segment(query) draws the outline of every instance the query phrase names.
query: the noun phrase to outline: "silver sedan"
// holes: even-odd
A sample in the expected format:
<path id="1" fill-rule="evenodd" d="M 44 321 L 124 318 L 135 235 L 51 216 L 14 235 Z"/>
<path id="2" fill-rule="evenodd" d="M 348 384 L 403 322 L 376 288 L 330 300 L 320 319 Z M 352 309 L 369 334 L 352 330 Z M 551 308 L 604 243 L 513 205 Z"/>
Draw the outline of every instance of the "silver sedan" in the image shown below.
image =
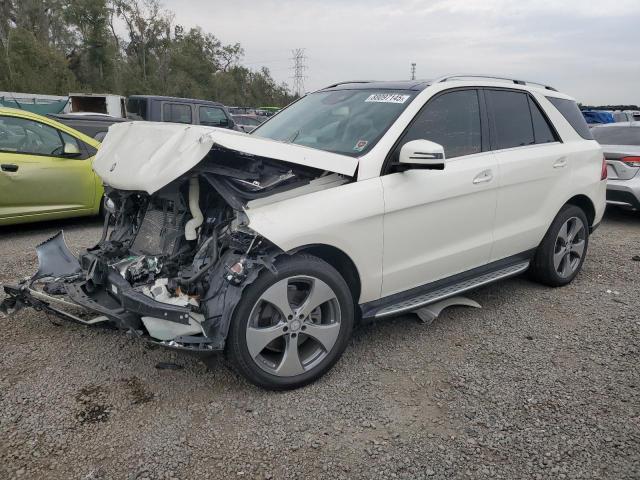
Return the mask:
<path id="1" fill-rule="evenodd" d="M 640 211 L 640 122 L 635 122 L 613 123 L 593 127 L 591 131 L 595 139 L 602 145 L 607 165 L 607 203 Z"/>

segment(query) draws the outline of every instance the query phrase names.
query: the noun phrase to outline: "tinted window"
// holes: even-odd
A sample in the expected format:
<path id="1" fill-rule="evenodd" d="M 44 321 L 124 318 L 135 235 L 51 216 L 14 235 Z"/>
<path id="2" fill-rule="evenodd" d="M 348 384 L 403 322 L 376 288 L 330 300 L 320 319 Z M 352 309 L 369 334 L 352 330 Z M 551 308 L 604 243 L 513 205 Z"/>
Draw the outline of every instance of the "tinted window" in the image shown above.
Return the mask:
<path id="1" fill-rule="evenodd" d="M 74 146 L 80 151 L 80 147 L 79 142 L 75 138 L 68 134 L 64 132 L 59 132 L 62 137 L 64 144 L 70 144 Z"/>
<path id="2" fill-rule="evenodd" d="M 165 103 L 163 106 L 163 121 L 166 122 L 181 123 L 185 123 L 189 124 L 193 122 L 192 121 L 191 106 L 185 104 Z"/>
<path id="3" fill-rule="evenodd" d="M 211 107 L 207 107 L 199 106 L 199 120 L 200 124 L 210 126 L 215 126 L 228 125 L 228 120 L 223 110 L 219 108 Z"/>
<path id="4" fill-rule="evenodd" d="M 502 149 L 530 145 L 535 142 L 532 120 L 528 102 L 528 95 L 520 92 L 487 90 L 486 94 L 493 113 L 494 137 L 495 144 L 494 149 Z"/>
<path id="5" fill-rule="evenodd" d="M 591 131 L 596 141 L 603 145 L 636 145 L 640 146 L 640 127 L 628 126 L 607 126 L 605 127 L 594 127 Z"/>
<path id="6" fill-rule="evenodd" d="M 58 131 L 54 128 L 35 121 L 12 117 L 0 117 L 0 150 L 7 152 L 44 155 L 62 155 L 63 151 L 63 144 L 62 139 Z"/>
<path id="7" fill-rule="evenodd" d="M 443 94 L 428 102 L 426 106 L 416 117 L 403 139 L 403 143 L 418 139 L 425 139 L 438 143 L 444 147 L 446 157 L 450 158 L 482 152 L 480 112 L 477 90 L 463 90 Z"/>
<path id="8" fill-rule="evenodd" d="M 147 100 L 143 98 L 129 98 L 127 101 L 127 118 L 134 120 L 147 120 Z"/>
<path id="9" fill-rule="evenodd" d="M 553 97 L 546 97 L 563 116 L 567 121 L 582 138 L 589 140 L 594 139 L 583 116 L 578 107 L 575 101 Z"/>
<path id="10" fill-rule="evenodd" d="M 537 144 L 553 142 L 557 140 L 548 121 L 536 103 L 532 99 L 531 97 L 528 97 L 534 131 L 535 143 Z"/>

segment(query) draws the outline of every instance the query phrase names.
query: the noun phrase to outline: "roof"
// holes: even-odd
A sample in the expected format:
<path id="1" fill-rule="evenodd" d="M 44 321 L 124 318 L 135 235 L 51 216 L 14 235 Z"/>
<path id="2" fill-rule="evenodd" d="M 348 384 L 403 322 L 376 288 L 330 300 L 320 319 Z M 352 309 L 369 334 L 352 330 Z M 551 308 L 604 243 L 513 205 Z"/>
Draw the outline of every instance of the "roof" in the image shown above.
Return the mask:
<path id="1" fill-rule="evenodd" d="M 322 89 L 323 90 L 355 90 L 359 89 L 390 90 L 409 90 L 420 91 L 426 88 L 431 84 L 429 80 L 394 81 L 362 81 L 356 80 L 354 81 L 349 81 L 336 83 Z"/>
<path id="2" fill-rule="evenodd" d="M 545 95 L 557 96 L 563 98 L 566 96 L 558 92 L 554 88 L 539 82 L 528 81 L 504 76 L 500 76 L 479 74 L 456 74 L 443 76 L 432 80 L 377 81 L 369 80 L 358 80 L 341 82 L 333 84 L 320 90 L 355 90 L 359 89 L 392 90 L 404 90 L 421 91 L 432 85 L 444 82 L 463 82 L 487 86 L 496 84 L 501 86 L 510 85 L 522 88 L 543 91 Z"/>
<path id="3" fill-rule="evenodd" d="M 170 101 L 178 103 L 194 103 L 212 105 L 223 107 L 223 104 L 214 101 L 201 99 L 195 99 L 179 97 L 162 96 L 154 95 L 130 95 L 127 99 L 148 99 L 155 100 Z"/>

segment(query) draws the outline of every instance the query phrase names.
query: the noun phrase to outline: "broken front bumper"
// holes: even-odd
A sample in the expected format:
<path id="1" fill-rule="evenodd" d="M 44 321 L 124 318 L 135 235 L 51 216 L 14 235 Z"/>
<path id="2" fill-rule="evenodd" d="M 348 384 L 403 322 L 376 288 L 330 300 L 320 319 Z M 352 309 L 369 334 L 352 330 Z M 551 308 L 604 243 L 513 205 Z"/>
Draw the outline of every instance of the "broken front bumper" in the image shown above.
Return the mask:
<path id="1" fill-rule="evenodd" d="M 149 317 L 188 326 L 193 311 L 190 307 L 169 304 L 157 301 L 135 289 L 115 270 L 111 269 L 103 275 L 100 284 L 95 284 L 92 280 L 94 265 L 87 269 L 83 269 L 78 261 L 68 249 L 61 232 L 36 248 L 40 268 L 34 276 L 18 284 L 3 286 L 7 296 L 0 305 L 0 313 L 11 314 L 24 307 L 29 307 L 56 315 L 67 320 L 86 325 L 108 322 L 153 342 L 167 347 L 208 352 L 222 349 L 225 343 L 200 335 L 191 335 L 179 336 L 168 341 L 161 341 L 147 335 L 143 326 L 142 317 Z"/>

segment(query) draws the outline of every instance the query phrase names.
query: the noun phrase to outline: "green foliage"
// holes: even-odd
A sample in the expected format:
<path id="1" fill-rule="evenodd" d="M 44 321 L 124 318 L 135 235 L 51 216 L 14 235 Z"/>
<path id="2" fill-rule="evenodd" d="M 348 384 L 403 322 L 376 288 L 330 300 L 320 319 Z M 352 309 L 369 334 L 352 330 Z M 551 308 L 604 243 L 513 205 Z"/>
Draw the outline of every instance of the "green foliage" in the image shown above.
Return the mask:
<path id="1" fill-rule="evenodd" d="M 225 45 L 216 37 L 198 27 L 187 29 L 174 23 L 172 13 L 163 9 L 158 0 L 0 0 L 0 90 L 23 91 L 37 93 L 66 94 L 73 90 L 122 94 L 150 94 L 180 96 L 216 100 L 229 105 L 248 106 L 270 105 L 283 106 L 293 99 L 286 84 L 277 85 L 266 68 L 254 71 L 240 65 L 244 52 L 240 44 Z M 125 39 L 116 33 L 119 22 L 126 27 Z"/>

